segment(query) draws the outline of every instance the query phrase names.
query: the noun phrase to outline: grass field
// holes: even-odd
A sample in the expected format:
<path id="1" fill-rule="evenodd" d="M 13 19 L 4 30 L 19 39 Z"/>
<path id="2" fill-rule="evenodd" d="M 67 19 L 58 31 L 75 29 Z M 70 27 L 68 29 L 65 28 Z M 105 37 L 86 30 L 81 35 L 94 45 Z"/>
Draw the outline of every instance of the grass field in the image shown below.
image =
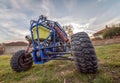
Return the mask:
<path id="1" fill-rule="evenodd" d="M 27 71 L 19 73 L 12 71 L 9 64 L 11 56 L 9 55 L 4 56 L 0 56 L 0 83 L 119 83 L 120 81 L 120 44 L 113 44 L 115 45 L 99 46 L 95 47 L 99 63 L 99 68 L 98 73 L 94 74 L 80 74 L 77 72 L 73 62 L 69 61 L 51 61 L 45 64 L 41 65 L 33 65 L 31 69 Z"/>

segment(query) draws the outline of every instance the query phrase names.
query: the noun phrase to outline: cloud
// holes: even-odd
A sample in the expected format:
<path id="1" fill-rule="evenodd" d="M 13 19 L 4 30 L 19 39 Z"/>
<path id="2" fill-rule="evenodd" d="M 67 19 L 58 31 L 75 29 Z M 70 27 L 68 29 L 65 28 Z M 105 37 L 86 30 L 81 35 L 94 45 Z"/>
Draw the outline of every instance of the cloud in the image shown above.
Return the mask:
<path id="1" fill-rule="evenodd" d="M 17 9 L 21 9 L 21 7 L 17 1 L 15 0 L 10 0 L 12 5 L 13 7 L 14 5 L 13 9 L 15 7 Z"/>
<path id="2" fill-rule="evenodd" d="M 14 11 L 16 10 L 2 9 L 4 10 L 0 9 L 1 14 L 0 15 L 0 20 L 1 18 L 0 23 L 0 29 L 1 27 L 0 32 L 2 34 L 1 39 L 0 43 L 1 42 L 2 42 L 10 40 L 12 41 L 13 40 L 21 40 L 19 39 L 23 40 L 25 35 L 25 34 L 29 34 L 26 32 L 28 32 L 27 28 L 25 28 L 24 29 L 23 24 L 26 24 L 23 22 L 28 22 L 24 20 L 28 17 L 23 13 L 19 12 Z"/>
<path id="3" fill-rule="evenodd" d="M 97 2 L 103 2 L 108 1 L 110 0 L 97 0 Z"/>
<path id="4" fill-rule="evenodd" d="M 44 0 L 41 2 L 45 5 L 41 6 L 37 5 L 38 6 L 34 5 L 34 7 L 30 5 L 34 2 L 33 1 L 19 0 L 21 1 L 15 0 L 11 0 L 7 2 L 6 0 L 4 1 L 0 4 L 1 7 L 0 10 L 1 15 L 0 13 L 0 26 L 2 29 L 0 30 L 0 34 L 2 34 L 5 36 L 1 36 L 1 40 L 0 42 L 8 41 L 9 39 L 9 41 L 12 40 L 10 41 L 24 40 L 24 36 L 28 34 L 29 34 L 29 28 L 26 28 L 30 26 L 29 23 L 30 18 L 34 18 L 40 14 L 39 12 L 38 14 L 38 9 L 40 12 L 40 9 L 44 10 L 41 12 L 46 13 L 48 12 L 47 16 L 49 13 L 49 9 L 48 9 L 49 7 L 47 6 L 50 6 L 49 2 L 46 4 Z M 29 15 L 29 13 L 33 13 L 31 12 L 35 12 L 34 15 Z"/>
<path id="5" fill-rule="evenodd" d="M 63 4 L 66 8 L 68 11 L 73 11 L 73 10 L 77 3 L 77 0 L 72 0 L 66 1 L 68 0 L 63 0 Z"/>
<path id="6" fill-rule="evenodd" d="M 0 2 L 0 34 L 5 34 L 2 36 L 0 35 L 1 38 L 0 42 L 2 42 L 10 40 L 24 40 L 24 36 L 27 34 L 29 34 L 29 21 L 32 19 L 38 19 L 39 15 L 43 14 L 47 16 L 48 16 L 48 18 L 52 20 L 57 21 L 61 24 L 61 26 L 69 24 L 73 25 L 75 34 L 78 31 L 84 31 L 88 33 L 88 34 L 92 34 L 97 31 L 101 29 L 103 29 L 106 24 L 110 24 L 116 22 L 120 23 L 120 14 L 119 16 L 120 11 L 117 9 L 120 8 L 120 1 L 99 0 L 93 0 L 89 1 L 81 0 L 68 0 L 70 1 L 64 0 L 3 0 L 1 1 Z"/>

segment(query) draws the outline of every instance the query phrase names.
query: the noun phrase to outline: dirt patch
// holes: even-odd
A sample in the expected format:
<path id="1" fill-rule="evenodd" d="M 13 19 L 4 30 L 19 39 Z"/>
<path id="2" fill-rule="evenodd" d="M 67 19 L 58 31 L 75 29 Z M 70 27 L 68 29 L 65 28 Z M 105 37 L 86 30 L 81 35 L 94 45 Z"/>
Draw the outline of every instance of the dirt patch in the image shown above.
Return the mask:
<path id="1" fill-rule="evenodd" d="M 64 76 L 68 74 L 72 73 L 76 70 L 72 68 L 68 68 L 70 69 L 65 69 L 56 73 L 55 76 Z M 65 65 L 60 65 L 63 66 Z"/>
<path id="2" fill-rule="evenodd" d="M 115 83 L 119 83 L 120 81 L 120 67 L 118 66 L 114 66 L 112 67 L 107 65 L 107 67 L 106 64 L 107 64 L 106 61 L 102 60 L 100 60 L 99 63 L 99 67 L 102 71 L 104 74 L 104 75 L 109 76 L 113 78 L 113 82 Z"/>
<path id="3" fill-rule="evenodd" d="M 33 83 L 39 79 L 41 77 L 37 76 L 35 76 L 31 75 L 33 76 L 28 76 L 21 80 L 19 83 L 24 83 L 28 82 L 32 83 L 33 81 Z"/>
<path id="4" fill-rule="evenodd" d="M 120 42 L 120 37 L 116 38 L 110 39 L 96 40 L 93 40 L 92 42 L 94 46 L 106 45 L 113 44 L 119 44 Z"/>

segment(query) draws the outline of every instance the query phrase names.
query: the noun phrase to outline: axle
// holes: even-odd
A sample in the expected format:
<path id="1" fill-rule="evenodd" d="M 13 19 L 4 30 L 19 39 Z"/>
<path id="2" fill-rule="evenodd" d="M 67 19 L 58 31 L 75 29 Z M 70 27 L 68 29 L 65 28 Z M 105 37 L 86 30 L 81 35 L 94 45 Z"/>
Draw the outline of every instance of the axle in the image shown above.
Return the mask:
<path id="1" fill-rule="evenodd" d="M 65 54 L 71 54 L 71 52 L 46 52 L 47 55 L 51 55 L 56 54 L 56 55 Z"/>

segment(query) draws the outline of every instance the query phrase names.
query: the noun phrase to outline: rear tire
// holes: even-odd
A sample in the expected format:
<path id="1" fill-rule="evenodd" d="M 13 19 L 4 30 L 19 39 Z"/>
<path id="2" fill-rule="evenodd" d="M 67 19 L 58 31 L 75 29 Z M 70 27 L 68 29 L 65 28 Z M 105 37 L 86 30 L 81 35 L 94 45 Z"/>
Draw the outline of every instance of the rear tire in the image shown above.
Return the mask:
<path id="1" fill-rule="evenodd" d="M 25 50 L 21 50 L 17 52 L 12 56 L 10 63 L 12 69 L 17 72 L 25 71 L 31 68 L 33 63 L 32 57 L 31 54 L 25 56 Z"/>
<path id="2" fill-rule="evenodd" d="M 75 64 L 79 72 L 84 73 L 96 73 L 98 68 L 98 63 L 95 51 L 93 46 L 88 36 L 85 32 L 81 32 L 77 33 L 71 36 L 71 43 L 72 53 L 74 58 Z"/>

